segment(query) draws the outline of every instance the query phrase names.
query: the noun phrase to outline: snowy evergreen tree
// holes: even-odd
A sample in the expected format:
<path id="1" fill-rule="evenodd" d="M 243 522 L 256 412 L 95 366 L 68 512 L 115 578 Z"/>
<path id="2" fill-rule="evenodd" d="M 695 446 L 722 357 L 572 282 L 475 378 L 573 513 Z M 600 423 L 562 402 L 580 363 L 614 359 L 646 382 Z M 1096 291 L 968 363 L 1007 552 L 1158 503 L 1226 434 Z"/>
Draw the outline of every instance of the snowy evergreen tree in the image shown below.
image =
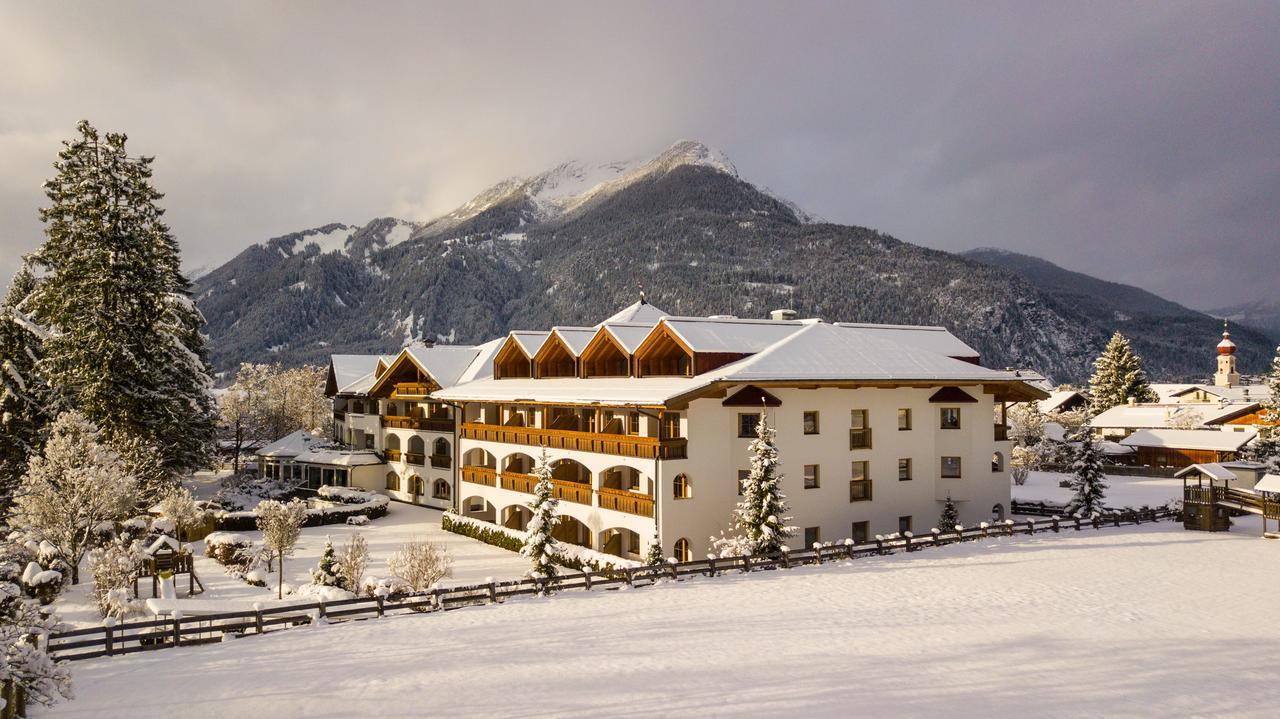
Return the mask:
<path id="1" fill-rule="evenodd" d="M 310 571 L 312 584 L 323 586 L 340 586 L 341 584 L 334 546 L 330 537 L 326 536 L 323 552 L 318 567 Z"/>
<path id="2" fill-rule="evenodd" d="M 1268 472 L 1280 474 L 1280 428 L 1273 423 L 1280 423 L 1280 347 L 1277 347 L 1270 371 L 1264 380 L 1270 392 L 1269 398 L 1263 402 L 1259 415 L 1263 423 L 1258 429 L 1258 436 L 1244 448 L 1243 455 L 1245 459 L 1266 464 Z"/>
<path id="3" fill-rule="evenodd" d="M 659 536 L 656 528 L 646 554 L 645 564 L 649 566 L 655 566 L 663 564 L 666 562 Z"/>
<path id="4" fill-rule="evenodd" d="M 532 512 L 532 516 L 527 527 L 525 540 L 520 551 L 521 555 L 529 559 L 532 567 L 528 575 L 534 578 L 547 579 L 554 577 L 557 573 L 551 552 L 555 544 L 553 533 L 560 520 L 557 512 L 559 500 L 555 498 L 551 470 L 545 446 L 532 471 L 537 480 L 534 489 L 534 500 L 528 505 Z"/>
<path id="5" fill-rule="evenodd" d="M 73 584 L 79 581 L 78 569 L 81 560 L 93 541 L 95 527 L 105 521 L 118 521 L 127 517 L 135 503 L 135 484 L 119 454 L 105 444 L 97 427 L 78 412 L 67 412 L 59 416 L 52 425 L 50 436 L 42 456 L 33 457 L 22 480 L 10 523 L 37 542 L 48 542 L 54 549 L 56 556 L 71 567 Z"/>
<path id="6" fill-rule="evenodd" d="M 1127 339 L 1117 331 L 1094 363 L 1094 370 L 1089 382 L 1090 412 L 1095 415 L 1112 407 L 1124 404 L 1131 398 L 1139 402 L 1154 402 L 1158 400 L 1158 396 L 1151 387 L 1142 365 L 1141 357 L 1135 353 Z"/>
<path id="7" fill-rule="evenodd" d="M 937 528 L 945 532 L 954 531 L 955 527 L 959 522 L 958 510 L 953 500 L 948 496 L 944 504 L 938 523 Z"/>
<path id="8" fill-rule="evenodd" d="M 55 167 L 58 173 L 44 185 L 50 205 L 40 211 L 47 240 L 31 259 L 43 273 L 27 303 L 33 319 L 47 335 L 38 369 L 52 387 L 101 428 L 108 442 L 152 447 L 160 456 L 159 465 L 171 474 L 206 466 L 213 452 L 214 408 L 204 339 L 199 332 L 202 320 L 187 296 L 188 285 L 181 272 L 176 242 L 161 219 L 160 194 L 151 183 L 151 158 L 127 156 L 125 134 L 101 134 L 85 121 L 77 127 L 81 137 L 65 143 Z"/>
<path id="9" fill-rule="evenodd" d="M 27 267 L 23 266 L 15 276 L 0 308 L 0 514 L 6 513 L 11 505 L 15 488 L 26 471 L 29 459 L 43 449 L 46 429 L 52 418 L 50 412 L 58 404 L 47 384 L 35 369 L 43 353 L 40 338 L 25 317 L 23 304 L 35 288 L 35 279 Z"/>
<path id="10" fill-rule="evenodd" d="M 34 600 L 27 599 L 19 585 L 9 577 L 0 580 L 0 682 L 17 684 L 25 691 L 29 701 L 46 706 L 54 705 L 59 700 L 73 698 L 70 672 L 65 662 L 57 663 L 41 647 L 40 643 L 33 641 L 35 635 L 47 635 L 60 629 L 60 624 L 55 616 L 45 614 Z"/>
<path id="11" fill-rule="evenodd" d="M 1102 464 L 1102 457 L 1087 425 L 1076 438 L 1080 443 L 1071 463 L 1073 496 L 1065 510 L 1068 515 L 1088 518 L 1103 511 L 1103 502 L 1107 486 Z"/>
<path id="12" fill-rule="evenodd" d="M 786 524 L 791 518 L 787 516 L 788 506 L 780 486 L 783 476 L 778 473 L 778 451 L 774 442 L 775 432 L 769 424 L 767 415 L 762 407 L 755 438 L 750 444 L 751 469 L 743 487 L 743 497 L 734 511 L 731 535 L 713 539 L 713 546 L 721 556 L 771 554 L 781 551 L 785 540 L 793 535 L 796 528 Z"/>

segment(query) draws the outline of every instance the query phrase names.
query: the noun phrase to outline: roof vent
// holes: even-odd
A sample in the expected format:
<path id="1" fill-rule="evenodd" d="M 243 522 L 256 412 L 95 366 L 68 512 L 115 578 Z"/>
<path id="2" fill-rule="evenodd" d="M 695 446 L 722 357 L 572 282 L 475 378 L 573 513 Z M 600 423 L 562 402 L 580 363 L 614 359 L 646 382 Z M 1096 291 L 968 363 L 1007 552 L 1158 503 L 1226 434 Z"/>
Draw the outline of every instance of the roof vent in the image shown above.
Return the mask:
<path id="1" fill-rule="evenodd" d="M 798 315 L 796 311 L 792 309 L 776 309 L 770 312 L 770 319 L 776 321 L 788 321 L 797 319 Z"/>

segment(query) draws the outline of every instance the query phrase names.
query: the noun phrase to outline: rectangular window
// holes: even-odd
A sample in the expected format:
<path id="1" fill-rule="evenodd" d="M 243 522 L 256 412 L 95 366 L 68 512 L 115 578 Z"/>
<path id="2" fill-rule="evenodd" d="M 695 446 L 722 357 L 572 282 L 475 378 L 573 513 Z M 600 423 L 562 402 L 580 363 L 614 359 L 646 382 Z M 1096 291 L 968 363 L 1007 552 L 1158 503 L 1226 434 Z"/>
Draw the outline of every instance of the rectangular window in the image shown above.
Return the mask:
<path id="1" fill-rule="evenodd" d="M 908 515 L 898 517 L 898 530 L 899 534 L 913 531 L 912 528 L 912 516 Z"/>
<path id="2" fill-rule="evenodd" d="M 868 461 L 857 461 L 852 463 L 850 486 L 850 502 L 863 501 L 870 501 L 872 497 L 872 483 L 868 475 L 869 465 Z"/>
<path id="3" fill-rule="evenodd" d="M 819 465 L 804 465 L 804 489 L 809 489 L 818 488 L 820 485 Z"/>
<path id="4" fill-rule="evenodd" d="M 661 437 L 665 439 L 677 438 L 681 437 L 680 424 L 680 415 L 676 413 L 662 415 L 661 432 Z"/>
<path id="5" fill-rule="evenodd" d="M 758 423 L 760 418 L 759 414 L 753 413 L 741 413 L 738 417 L 739 425 L 738 432 L 738 436 L 743 438 L 756 436 Z"/>
<path id="6" fill-rule="evenodd" d="M 851 537 L 855 544 L 866 544 L 869 540 L 869 521 L 852 522 L 852 528 Z"/>
<path id="7" fill-rule="evenodd" d="M 858 449 L 871 449 L 871 430 L 869 423 L 868 411 L 864 409 L 851 410 L 850 447 L 851 450 Z"/>
<path id="8" fill-rule="evenodd" d="M 744 487 L 750 475 L 750 470 L 738 470 L 737 485 L 737 494 L 741 497 L 744 493 Z"/>
<path id="9" fill-rule="evenodd" d="M 821 533 L 819 527 L 808 527 L 804 529 L 805 545 L 806 549 L 814 547 L 813 545 L 821 542 Z"/>
<path id="10" fill-rule="evenodd" d="M 628 433 L 632 435 L 640 435 L 640 415 L 636 412 L 629 413 L 628 422 Z"/>
<path id="11" fill-rule="evenodd" d="M 807 411 L 803 413 L 803 433 L 807 435 L 814 435 L 819 434 L 819 413 L 816 411 Z"/>
<path id="12" fill-rule="evenodd" d="M 960 408 L 956 407 L 945 407 L 940 409 L 940 429 L 960 429 L 961 425 L 960 418 Z"/>
<path id="13" fill-rule="evenodd" d="M 912 468 L 911 459 L 907 458 L 902 458 L 898 460 L 898 477 L 899 481 L 908 481 L 912 480 Z"/>
<path id="14" fill-rule="evenodd" d="M 961 478 L 961 457 L 957 456 L 943 456 L 941 459 L 941 477 L 946 478 Z"/>
<path id="15" fill-rule="evenodd" d="M 908 408 L 902 408 L 897 410 L 898 426 L 898 431 L 906 431 L 911 429 L 911 410 Z"/>

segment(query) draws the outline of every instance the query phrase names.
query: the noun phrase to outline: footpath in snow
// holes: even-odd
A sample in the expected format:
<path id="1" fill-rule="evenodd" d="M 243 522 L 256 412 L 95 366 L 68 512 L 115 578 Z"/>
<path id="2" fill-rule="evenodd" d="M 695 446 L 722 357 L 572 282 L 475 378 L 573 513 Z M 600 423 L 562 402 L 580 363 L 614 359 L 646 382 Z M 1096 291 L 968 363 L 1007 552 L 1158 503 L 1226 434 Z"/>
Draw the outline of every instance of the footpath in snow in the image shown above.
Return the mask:
<path id="1" fill-rule="evenodd" d="M 1119 529 L 995 539 L 911 553 L 617 591 L 575 592 L 422 616 L 403 616 L 244 638 L 220 644 L 75 663 L 77 700 L 46 713 L 58 717 L 127 717 L 181 713 L 184 717 L 507 716 L 1023 716 L 1048 717 L 1193 715 L 1271 717 L 1280 703 L 1280 625 L 1266 621 L 1266 607 L 1273 606 L 1280 542 L 1264 540 L 1246 518 L 1229 534 L 1187 532 L 1172 521 Z"/>

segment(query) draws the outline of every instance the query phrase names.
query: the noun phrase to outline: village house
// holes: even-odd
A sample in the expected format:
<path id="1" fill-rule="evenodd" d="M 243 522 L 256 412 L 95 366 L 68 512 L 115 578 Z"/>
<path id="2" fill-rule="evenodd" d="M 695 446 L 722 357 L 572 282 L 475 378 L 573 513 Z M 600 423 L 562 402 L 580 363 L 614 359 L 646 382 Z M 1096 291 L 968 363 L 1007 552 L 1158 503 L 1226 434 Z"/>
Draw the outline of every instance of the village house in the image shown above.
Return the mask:
<path id="1" fill-rule="evenodd" d="M 530 519 L 534 464 L 546 448 L 562 517 L 557 539 L 635 560 L 658 538 L 665 555 L 686 559 L 707 552 L 712 536 L 728 528 L 740 484 L 750 468 L 749 446 L 762 410 L 775 428 L 793 525 L 798 529 L 791 546 L 901 532 L 929 532 L 949 498 L 966 524 L 1005 516 L 1010 501 L 1006 426 L 991 420 L 1010 402 L 1042 400 L 1049 395 L 1013 373 L 981 367 L 976 352 L 942 328 L 824 322 L 778 311 L 772 320 L 670 316 L 642 300 L 595 326 L 519 331 L 477 347 L 410 345 L 393 357 L 335 356 L 330 368 L 336 438 L 353 453 L 377 452 L 381 464 L 346 476 L 351 485 L 382 491 L 402 501 L 455 510 L 471 518 L 522 530 Z"/>

